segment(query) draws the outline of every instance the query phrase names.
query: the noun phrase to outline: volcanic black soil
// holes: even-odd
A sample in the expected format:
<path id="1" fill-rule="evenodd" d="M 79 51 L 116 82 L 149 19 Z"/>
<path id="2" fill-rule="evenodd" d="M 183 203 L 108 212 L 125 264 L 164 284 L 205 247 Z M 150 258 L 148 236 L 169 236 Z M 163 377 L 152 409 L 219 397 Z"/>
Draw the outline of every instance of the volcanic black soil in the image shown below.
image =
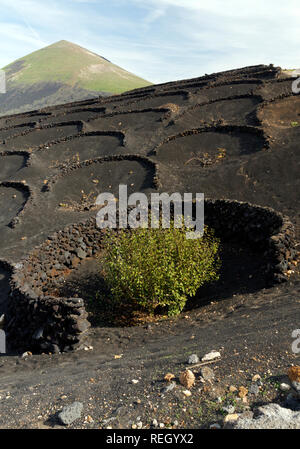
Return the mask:
<path id="1" fill-rule="evenodd" d="M 10 265 L 17 263 L 51 234 L 69 225 L 95 216 L 94 209 L 81 207 L 83 198 L 93 199 L 102 192 L 118 193 L 118 184 L 127 184 L 130 192 L 203 192 L 207 198 L 239 200 L 270 207 L 288 216 L 294 225 L 299 242 L 300 170 L 300 96 L 292 93 L 292 80 L 274 66 L 254 66 L 198 78 L 143 88 L 122 95 L 84 101 L 13 116 L 0 117 L 0 314 L 5 313 L 9 299 Z M 299 298 L 300 284 L 297 268 L 286 283 L 268 288 L 260 270 L 260 263 L 252 249 L 246 246 L 235 247 L 224 242 L 222 275 L 219 283 L 202 291 L 202 296 L 191 302 L 179 317 L 131 327 L 95 323 L 90 331 L 89 348 L 70 353 L 21 356 L 15 353 L 0 354 L 0 428 L 59 428 L 56 414 L 63 406 L 76 400 L 84 403 L 83 415 L 70 427 L 85 428 L 129 428 L 140 419 L 146 428 L 154 418 L 166 426 L 181 427 L 205 427 L 220 418 L 216 399 L 227 394 L 229 385 L 248 386 L 254 374 L 260 374 L 265 381 L 260 396 L 249 398 L 248 405 L 281 399 L 273 380 L 283 375 L 291 364 L 299 364 L 299 356 L 292 351 L 292 330 L 300 328 Z M 170 372 L 177 376 L 185 368 L 188 355 L 195 353 L 200 357 L 212 350 L 221 351 L 221 358 L 210 365 L 216 375 L 213 383 L 203 385 L 198 376 L 190 397 L 185 396 L 179 383 L 171 392 L 163 393 L 165 373 Z M 96 268 L 85 263 L 72 274 L 74 281 L 91 277 Z M 70 279 L 69 289 L 75 288 Z"/>

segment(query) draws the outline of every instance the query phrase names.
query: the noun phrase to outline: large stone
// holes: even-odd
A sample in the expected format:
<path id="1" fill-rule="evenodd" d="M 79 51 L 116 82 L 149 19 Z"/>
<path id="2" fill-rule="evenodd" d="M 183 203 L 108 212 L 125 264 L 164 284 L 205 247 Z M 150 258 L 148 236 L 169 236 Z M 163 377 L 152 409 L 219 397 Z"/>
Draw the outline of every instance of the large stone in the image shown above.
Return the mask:
<path id="1" fill-rule="evenodd" d="M 187 370 L 181 373 L 180 374 L 179 379 L 181 384 L 185 387 L 189 389 L 193 386 L 195 382 L 195 377 L 191 370 Z"/>
<path id="2" fill-rule="evenodd" d="M 80 418 L 83 408 L 83 404 L 79 402 L 75 402 L 71 404 L 64 407 L 63 407 L 62 411 L 58 414 L 58 417 L 62 424 L 67 425 L 68 425 L 72 424 L 75 420 Z"/>
<path id="3" fill-rule="evenodd" d="M 239 418 L 237 422 L 234 424 L 234 428 L 239 429 L 300 429 L 300 412 L 291 410 L 287 408 L 284 408 L 277 404 L 272 403 L 258 408 L 258 416 L 252 419 L 246 418 Z"/>

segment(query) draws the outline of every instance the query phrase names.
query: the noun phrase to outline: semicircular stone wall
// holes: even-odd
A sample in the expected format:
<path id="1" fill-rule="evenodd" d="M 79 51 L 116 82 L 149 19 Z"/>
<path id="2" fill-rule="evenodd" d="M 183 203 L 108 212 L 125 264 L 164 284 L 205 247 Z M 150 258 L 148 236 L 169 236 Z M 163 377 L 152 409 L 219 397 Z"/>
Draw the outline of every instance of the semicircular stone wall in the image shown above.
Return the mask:
<path id="1" fill-rule="evenodd" d="M 53 234 L 42 244 L 34 249 L 29 255 L 14 266 L 11 278 L 11 292 L 5 326 L 9 343 L 15 348 L 43 352 L 57 352 L 78 349 L 87 341 L 90 326 L 83 299 L 79 298 L 54 297 L 49 294 L 54 285 L 59 285 L 85 258 L 94 256 L 99 250 L 104 232 L 97 227 L 95 219 L 90 219 L 84 222 L 71 225 Z M 215 229 L 218 236 L 225 240 L 233 240 L 250 246 L 267 260 L 265 270 L 270 284 L 285 281 L 292 262 L 296 257 L 294 229 L 288 218 L 272 209 L 230 200 L 205 200 L 205 224 Z"/>

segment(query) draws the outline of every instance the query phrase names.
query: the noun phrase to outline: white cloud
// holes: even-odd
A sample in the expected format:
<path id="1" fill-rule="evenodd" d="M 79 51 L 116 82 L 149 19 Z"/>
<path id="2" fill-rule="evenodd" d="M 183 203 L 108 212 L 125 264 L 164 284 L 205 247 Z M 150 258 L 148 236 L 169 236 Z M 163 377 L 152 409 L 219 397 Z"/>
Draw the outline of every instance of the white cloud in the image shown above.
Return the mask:
<path id="1" fill-rule="evenodd" d="M 154 22 L 158 19 L 164 16 L 166 11 L 166 7 L 158 7 L 151 10 L 150 11 L 147 15 L 144 20 L 144 24 L 149 25 Z"/>
<path id="2" fill-rule="evenodd" d="M 189 11 L 207 13 L 228 17 L 260 17 L 258 16 L 271 17 L 294 16 L 295 12 L 300 16 L 300 8 L 298 0 L 287 0 L 284 2 L 281 0 L 245 0 L 242 2 L 238 0 L 210 0 L 211 1 L 204 0 L 130 0 L 139 5 L 147 4 L 146 5 L 152 4 L 155 8 L 158 5 L 162 6 L 163 5 L 173 8 L 177 8 Z"/>
<path id="3" fill-rule="evenodd" d="M 288 67 L 297 67 L 300 38 L 300 0 L 241 0 L 111 0 L 53 0 L 49 2 L 34 0 L 0 0 L 0 7 L 3 12 L 0 27 L 0 67 L 30 52 L 61 39 L 69 40 L 100 54 L 116 64 L 145 78 L 157 82 L 199 76 L 203 74 L 252 64 L 271 63 Z"/>
<path id="4" fill-rule="evenodd" d="M 37 49 L 42 47 L 46 45 L 44 41 L 40 39 L 32 33 L 29 30 L 27 25 L 22 25 L 11 23 L 6 23 L 0 22 L 0 67 L 3 67 L 13 61 L 13 60 L 25 55 L 26 54 L 33 51 L 32 49 Z M 20 47 L 25 53 L 23 54 L 19 54 Z"/>

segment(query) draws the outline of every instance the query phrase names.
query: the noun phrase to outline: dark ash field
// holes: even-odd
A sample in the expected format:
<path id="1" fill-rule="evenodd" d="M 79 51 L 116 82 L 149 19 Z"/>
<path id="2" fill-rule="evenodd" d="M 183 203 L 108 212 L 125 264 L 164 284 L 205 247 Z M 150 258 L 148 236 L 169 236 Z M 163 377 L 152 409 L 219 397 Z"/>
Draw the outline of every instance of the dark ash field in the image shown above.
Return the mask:
<path id="1" fill-rule="evenodd" d="M 84 203 L 86 197 L 92 200 L 99 192 L 110 191 L 117 196 L 119 183 L 130 186 L 129 192 L 203 192 L 207 198 L 236 200 L 269 207 L 289 217 L 294 226 L 299 242 L 300 178 L 300 96 L 292 94 L 291 79 L 274 66 L 254 66 L 194 79 L 137 89 L 121 95 L 78 102 L 17 115 L 0 118 L 0 315 L 6 313 L 9 301 L 11 267 L 56 231 L 95 216 L 95 211 Z M 178 318 L 135 327 L 91 327 L 88 344 L 94 349 L 65 353 L 22 356 L 13 352 L 0 356 L 0 428 L 60 428 L 56 414 L 63 406 L 76 400 L 84 403 L 82 417 L 69 427 L 78 428 L 129 428 L 140 419 L 146 429 L 154 419 L 166 426 L 185 428 L 205 427 L 223 418 L 215 398 L 227 398 L 229 385 L 250 387 L 252 376 L 260 373 L 264 383 L 258 396 L 249 395 L 246 407 L 283 399 L 276 386 L 291 364 L 299 364 L 299 355 L 292 352 L 292 330 L 300 328 L 299 298 L 300 286 L 297 264 L 285 283 L 268 287 L 260 270 L 255 252 L 248 245 L 238 248 L 231 246 L 224 249 L 224 262 L 220 284 L 204 291 L 202 303 L 190 305 Z M 162 393 L 165 386 L 164 375 L 169 372 L 177 376 L 185 368 L 188 356 L 194 353 L 202 356 L 212 350 L 221 351 L 221 358 L 210 366 L 214 370 L 215 380 L 204 384 L 199 380 L 200 368 L 195 369 L 196 383 L 189 397 L 184 396 L 179 382 L 170 393 Z"/>

